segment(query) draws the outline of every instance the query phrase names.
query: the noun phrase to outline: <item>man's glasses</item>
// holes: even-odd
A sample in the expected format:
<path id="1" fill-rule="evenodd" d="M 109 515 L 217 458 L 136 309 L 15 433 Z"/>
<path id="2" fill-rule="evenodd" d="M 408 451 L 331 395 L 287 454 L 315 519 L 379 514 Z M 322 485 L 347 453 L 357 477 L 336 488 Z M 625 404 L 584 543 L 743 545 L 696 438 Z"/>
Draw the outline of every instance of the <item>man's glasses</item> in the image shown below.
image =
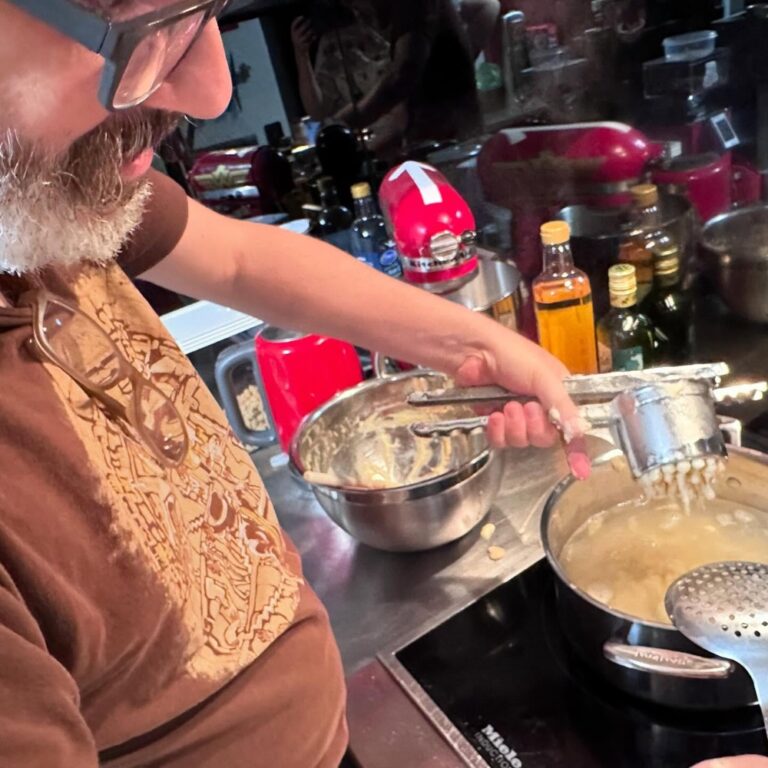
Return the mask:
<path id="1" fill-rule="evenodd" d="M 137 106 L 148 99 L 172 73 L 193 45 L 209 20 L 222 11 L 229 0 L 184 0 L 128 20 L 111 22 L 103 12 L 88 10 L 72 0 L 10 0 L 13 4 L 104 58 L 105 64 L 99 95 L 106 109 L 117 111 Z"/>
<path id="2" fill-rule="evenodd" d="M 108 411 L 128 422 L 159 461 L 166 466 L 175 467 L 183 463 L 189 449 L 189 439 L 184 419 L 169 398 L 135 369 L 123 356 L 107 333 L 89 317 L 76 307 L 45 291 L 34 291 L 22 297 L 20 304 L 31 306 L 33 311 L 33 333 L 31 341 L 38 355 L 62 369 L 87 392 L 105 406 Z M 107 392 L 123 382 L 130 384 L 131 394 L 128 406 L 123 405 Z"/>

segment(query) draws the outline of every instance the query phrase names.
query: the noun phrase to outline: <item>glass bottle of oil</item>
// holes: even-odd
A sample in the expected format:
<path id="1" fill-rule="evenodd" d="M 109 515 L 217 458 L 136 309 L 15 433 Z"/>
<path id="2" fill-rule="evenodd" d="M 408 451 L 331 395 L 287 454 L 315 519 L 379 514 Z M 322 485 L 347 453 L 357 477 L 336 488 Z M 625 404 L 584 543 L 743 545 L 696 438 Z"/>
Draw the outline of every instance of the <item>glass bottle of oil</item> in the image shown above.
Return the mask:
<path id="1" fill-rule="evenodd" d="M 540 229 L 544 249 L 542 273 L 533 281 L 532 289 L 540 344 L 563 363 L 572 374 L 589 374 L 597 372 L 597 356 L 591 286 L 588 277 L 574 266 L 570 246 L 570 230 L 567 222 L 553 221 L 544 224 Z"/>
<path id="2" fill-rule="evenodd" d="M 620 246 L 619 261 L 635 266 L 638 292 L 638 300 L 642 301 L 651 290 L 653 283 L 653 273 L 654 251 L 661 250 L 675 244 L 670 234 L 664 229 L 657 186 L 650 184 L 641 184 L 631 188 L 634 206 L 634 214 L 632 224 L 632 233 L 628 241 Z"/>
<path id="3" fill-rule="evenodd" d="M 639 308 L 653 323 L 656 336 L 656 348 L 655 359 L 657 364 L 668 365 L 680 365 L 690 361 L 693 324 L 691 320 L 691 296 L 681 287 L 679 250 L 675 244 L 654 252 L 654 287 Z"/>
<path id="4" fill-rule="evenodd" d="M 599 321 L 597 328 L 597 337 L 600 372 L 641 370 L 653 364 L 654 346 L 653 326 L 650 320 L 637 309 L 637 284 L 635 267 L 628 264 L 619 264 L 611 267 L 608 271 L 611 310 Z"/>

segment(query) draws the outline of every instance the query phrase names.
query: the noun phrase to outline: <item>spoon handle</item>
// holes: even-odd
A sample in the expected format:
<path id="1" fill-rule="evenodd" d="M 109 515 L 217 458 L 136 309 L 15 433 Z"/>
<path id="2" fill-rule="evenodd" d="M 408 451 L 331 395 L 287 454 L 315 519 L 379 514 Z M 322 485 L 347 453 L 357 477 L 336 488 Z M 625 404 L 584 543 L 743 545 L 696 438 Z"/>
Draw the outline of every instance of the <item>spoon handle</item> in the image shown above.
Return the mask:
<path id="1" fill-rule="evenodd" d="M 754 685 L 758 703 L 760 707 L 763 717 L 767 736 L 768 734 L 768 661 L 762 659 L 756 662 L 752 659 L 755 657 L 749 659 L 749 664 L 746 659 L 740 662 L 747 671 L 752 679 Z"/>

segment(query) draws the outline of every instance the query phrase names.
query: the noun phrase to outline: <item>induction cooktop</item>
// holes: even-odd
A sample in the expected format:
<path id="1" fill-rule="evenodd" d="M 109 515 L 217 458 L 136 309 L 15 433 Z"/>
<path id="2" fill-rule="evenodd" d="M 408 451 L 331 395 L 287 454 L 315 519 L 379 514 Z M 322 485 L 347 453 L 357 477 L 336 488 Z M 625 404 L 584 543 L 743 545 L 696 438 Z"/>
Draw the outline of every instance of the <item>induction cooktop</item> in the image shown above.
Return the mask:
<path id="1" fill-rule="evenodd" d="M 693 712 L 654 706 L 626 694 L 601 681 L 575 657 L 559 627 L 555 608 L 554 575 L 544 559 L 401 649 L 381 660 L 471 768 L 688 768 L 699 760 L 719 756 L 749 753 L 766 754 L 768 747 L 760 713 L 757 707 L 725 712 Z"/>

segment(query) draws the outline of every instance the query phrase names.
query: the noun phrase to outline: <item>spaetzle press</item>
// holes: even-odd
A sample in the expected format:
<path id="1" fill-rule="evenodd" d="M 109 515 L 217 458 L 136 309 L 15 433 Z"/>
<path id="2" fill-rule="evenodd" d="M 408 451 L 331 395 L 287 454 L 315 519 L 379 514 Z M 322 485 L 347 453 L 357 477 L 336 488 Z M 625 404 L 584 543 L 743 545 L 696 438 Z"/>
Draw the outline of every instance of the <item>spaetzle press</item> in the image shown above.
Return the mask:
<path id="1" fill-rule="evenodd" d="M 716 389 L 715 384 L 730 371 L 725 363 L 716 363 L 572 377 L 565 379 L 566 389 L 578 404 L 581 415 L 592 428 L 608 428 L 615 443 L 625 453 L 634 477 L 640 477 L 666 466 L 727 456 L 724 430 L 735 444 L 741 442 L 739 421 L 718 419 L 714 407 L 716 402 L 740 402 L 762 398 L 768 386 L 765 382 Z M 497 408 L 512 400 L 527 402 L 533 398 L 517 395 L 496 387 L 482 387 L 417 393 L 408 398 L 411 405 L 468 404 Z M 470 431 L 487 426 L 487 415 L 474 418 L 432 423 L 420 422 L 412 424 L 413 433 L 422 436 L 448 435 L 455 431 Z"/>

